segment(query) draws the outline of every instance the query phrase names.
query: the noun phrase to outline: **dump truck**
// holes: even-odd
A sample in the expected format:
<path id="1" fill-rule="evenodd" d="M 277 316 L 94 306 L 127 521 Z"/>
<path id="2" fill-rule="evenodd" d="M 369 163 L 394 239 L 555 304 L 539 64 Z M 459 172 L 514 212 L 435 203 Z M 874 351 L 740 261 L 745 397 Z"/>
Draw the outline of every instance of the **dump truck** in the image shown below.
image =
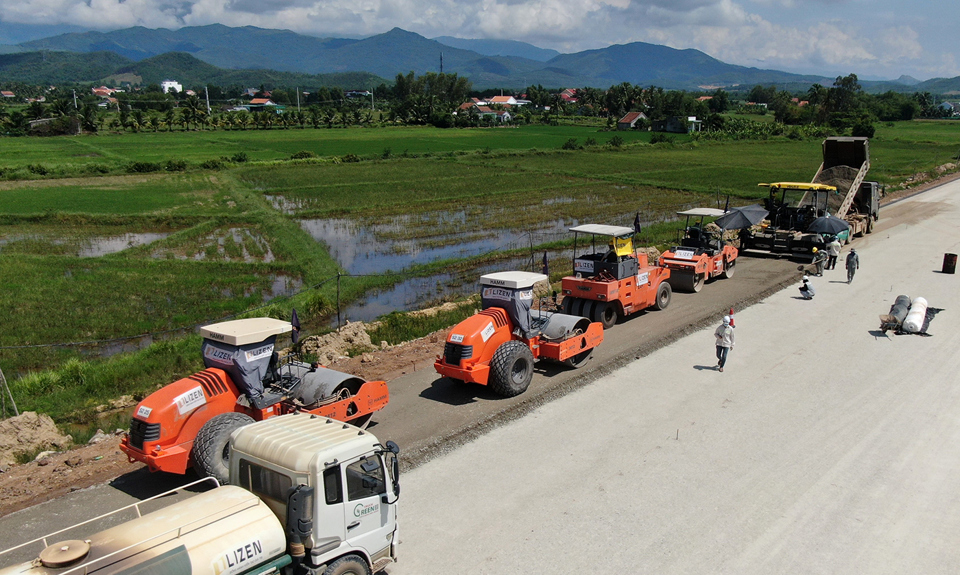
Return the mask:
<path id="1" fill-rule="evenodd" d="M 532 381 L 534 362 L 545 358 L 572 368 L 582 367 L 590 358 L 594 349 L 603 341 L 603 326 L 586 318 L 548 310 L 543 300 L 539 309 L 532 309 L 534 284 L 549 279 L 543 274 L 520 271 L 491 273 L 481 276 L 481 311 L 454 326 L 447 337 L 442 357 L 438 355 L 434 365 L 438 374 L 456 381 L 488 385 L 498 394 L 505 397 L 513 397 L 526 391 Z"/>
<path id="2" fill-rule="evenodd" d="M 710 232 L 705 224 L 706 218 L 710 217 L 714 218 L 726 214 L 724 210 L 712 208 L 694 208 L 676 213 L 686 218 L 684 226 L 678 233 L 678 245 L 664 252 L 659 259 L 659 265 L 670 269 L 669 283 L 674 291 L 700 292 L 705 282 L 715 277 L 728 278 L 734 276 L 738 249 L 724 240 L 722 231 Z"/>
<path id="3" fill-rule="evenodd" d="M 279 415 L 300 411 L 366 426 L 373 414 L 389 402 L 389 393 L 385 381 L 370 381 L 288 356 L 282 363 L 275 349 L 276 337 L 294 329 L 291 322 L 269 318 L 252 318 L 217 323 L 200 328 L 203 339 L 201 351 L 206 369 L 169 384 L 143 399 L 134 410 L 130 430 L 121 440 L 120 447 L 130 460 L 144 463 L 153 471 L 184 474 L 192 467 L 202 476 L 212 476 L 225 483 L 228 473 L 226 448 L 229 435 L 236 428 Z"/>
<path id="4" fill-rule="evenodd" d="M 846 220 L 850 227 L 846 240 L 872 232 L 874 224 L 879 218 L 880 198 L 882 194 L 882 188 L 877 182 L 864 180 L 870 168 L 869 144 L 868 137 L 832 137 L 822 141 L 823 161 L 812 182 L 836 187 L 837 195 L 829 198 L 827 209 L 836 217 Z"/>
<path id="5" fill-rule="evenodd" d="M 574 235 L 573 264 L 573 275 L 562 278 L 562 309 L 566 314 L 581 315 L 600 322 L 606 330 L 622 318 L 650 308 L 660 310 L 668 306 L 672 297 L 672 287 L 668 281 L 671 275 L 671 269 L 649 263 L 647 253 L 635 249 L 633 239 L 634 230 L 630 227 L 596 224 L 585 224 L 570 228 Z M 581 235 L 590 239 L 580 244 Z"/>
<path id="6" fill-rule="evenodd" d="M 873 226 L 879 217 L 879 201 L 882 191 L 878 183 L 864 181 L 870 167 L 868 138 L 859 137 L 830 137 L 822 142 L 822 162 L 811 183 L 791 182 L 763 183 L 759 186 L 770 188 L 765 204 L 770 216 L 758 229 L 741 234 L 741 250 L 746 250 L 811 257 L 813 248 L 823 249 L 826 243 L 824 235 L 808 232 L 808 227 L 815 219 L 830 214 L 846 221 L 850 228 L 837 236 L 846 244 L 854 237 L 872 232 Z"/>
<path id="7" fill-rule="evenodd" d="M 214 477 L 187 484 L 179 490 L 198 490 L 208 481 L 214 488 L 145 514 L 140 511 L 152 501 L 162 501 L 177 491 L 167 492 L 0 552 L 0 557 L 39 550 L 30 561 L 0 569 L 0 575 L 173 573 L 321 575 L 366 574 L 380 571 L 397 559 L 397 507 L 400 489 L 397 445 L 389 440 L 384 446 L 371 433 L 332 419 L 302 413 L 279 416 L 240 428 L 230 436 L 230 483 L 221 486 Z M 117 525 L 94 533 L 98 526 Z M 116 525 L 127 516 L 135 518 Z"/>

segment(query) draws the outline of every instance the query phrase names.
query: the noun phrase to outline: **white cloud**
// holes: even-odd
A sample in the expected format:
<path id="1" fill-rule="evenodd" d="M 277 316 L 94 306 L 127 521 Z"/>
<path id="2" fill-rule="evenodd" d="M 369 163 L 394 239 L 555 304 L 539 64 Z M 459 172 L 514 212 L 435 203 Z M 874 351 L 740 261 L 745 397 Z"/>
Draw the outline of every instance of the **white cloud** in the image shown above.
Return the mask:
<path id="1" fill-rule="evenodd" d="M 520 40 L 566 52 L 639 41 L 662 44 L 677 48 L 696 48 L 728 63 L 791 70 L 844 70 L 878 74 L 918 70 L 957 73 L 955 47 L 931 48 L 942 34 L 923 34 L 923 21 L 914 9 L 902 19 L 890 16 L 906 9 L 883 0 L 870 12 L 864 12 L 862 3 L 849 0 L 490 0 L 467 2 L 452 0 L 21 0 L 0 4 L 0 21 L 30 24 L 70 24 L 105 30 L 141 25 L 158 29 L 217 23 L 289 29 L 314 36 L 363 37 L 399 27 L 431 37 L 439 35 Z"/>

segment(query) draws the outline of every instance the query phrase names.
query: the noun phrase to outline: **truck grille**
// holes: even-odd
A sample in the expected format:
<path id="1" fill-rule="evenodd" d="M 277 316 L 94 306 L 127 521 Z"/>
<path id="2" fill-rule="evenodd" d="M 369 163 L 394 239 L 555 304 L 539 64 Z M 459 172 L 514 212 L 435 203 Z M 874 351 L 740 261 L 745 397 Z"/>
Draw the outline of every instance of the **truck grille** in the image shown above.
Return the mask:
<path id="1" fill-rule="evenodd" d="M 447 364 L 460 366 L 462 360 L 471 358 L 473 355 L 473 345 L 465 345 L 447 342 L 444 348 L 444 359 Z"/>
<path id="2" fill-rule="evenodd" d="M 131 422 L 129 437 L 129 444 L 138 449 L 142 450 L 145 441 L 157 441 L 160 437 L 160 423 L 149 423 L 133 418 Z"/>

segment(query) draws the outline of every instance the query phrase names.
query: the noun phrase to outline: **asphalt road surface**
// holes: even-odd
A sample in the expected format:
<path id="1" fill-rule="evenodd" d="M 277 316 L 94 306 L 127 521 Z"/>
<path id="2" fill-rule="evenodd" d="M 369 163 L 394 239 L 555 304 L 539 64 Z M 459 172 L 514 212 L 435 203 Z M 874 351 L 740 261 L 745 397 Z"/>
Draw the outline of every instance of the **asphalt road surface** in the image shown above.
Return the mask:
<path id="1" fill-rule="evenodd" d="M 458 385 L 437 377 L 430 365 L 390 383 L 391 402 L 370 428 L 381 439 L 398 441 L 407 468 L 401 505 L 401 561 L 389 573 L 567 572 L 589 566 L 622 571 L 725 572 L 749 571 L 755 561 L 785 560 L 769 550 L 803 535 L 802 523 L 825 520 L 831 509 L 795 517 L 798 494 L 822 499 L 820 480 L 840 463 L 820 452 L 836 435 L 868 442 L 863 452 L 884 428 L 856 410 L 884 397 L 885 403 L 871 407 L 891 426 L 913 414 L 890 415 L 886 409 L 913 406 L 922 379 L 912 371 L 944 364 L 950 353 L 929 361 L 949 339 L 952 276 L 937 274 L 944 251 L 957 252 L 956 209 L 949 197 L 953 184 L 887 209 L 874 235 L 857 241 L 865 265 L 852 285 L 830 283 L 844 274 L 840 269 L 816 282 L 819 292 L 814 302 L 793 300 L 794 288 L 776 293 L 797 280 L 796 264 L 785 260 L 743 258 L 733 279 L 709 283 L 700 294 L 676 294 L 668 310 L 640 314 L 612 328 L 586 368 L 574 372 L 541 366 L 528 392 L 514 399 L 500 399 L 481 386 Z M 138 473 L 0 518 L 0 540 L 13 544 L 127 504 L 177 484 L 180 478 Z M 933 306 L 948 308 L 933 323 L 934 337 L 870 335 L 898 292 L 927 297 Z M 725 374 L 714 373 L 712 328 L 730 306 L 737 307 L 738 341 Z M 893 450 L 912 461 L 952 439 L 915 421 L 912 439 L 927 438 Z M 922 404 L 942 426 L 952 418 L 935 412 L 956 403 L 944 390 L 926 390 Z M 871 373 L 880 360 L 894 363 L 902 389 Z M 766 571 L 803 572 L 811 562 L 762 563 Z M 830 451 L 858 465 L 860 453 L 840 446 Z M 836 547 L 829 534 L 821 534 L 814 556 Z M 850 493 L 846 506 L 836 504 L 835 514 L 864 502 Z M 947 478 L 957 466 L 937 452 Z M 931 501 L 933 509 L 958 509 L 948 501 Z M 841 572 L 832 565 L 808 572 Z M 904 367 L 916 357 L 925 358 L 918 367 Z M 940 236 L 920 231 L 939 225 Z M 933 290 L 935 282 L 946 282 L 942 294 Z M 955 523 L 944 534 L 958 539 Z M 777 533 L 768 524 L 775 519 L 782 524 Z M 896 519 L 906 510 L 884 511 Z M 929 548 L 946 549 L 925 537 Z M 874 561 L 869 552 L 854 559 Z"/>
<path id="2" fill-rule="evenodd" d="M 552 574 L 585 572 L 674 574 L 954 574 L 960 562 L 960 391 L 956 357 L 960 344 L 960 276 L 940 273 L 944 252 L 960 252 L 960 183 L 952 183 L 889 207 L 874 234 L 855 243 L 863 264 L 849 286 L 842 266 L 813 281 L 818 293 L 813 301 L 800 300 L 796 286 L 783 290 L 736 315 L 736 343 L 723 374 L 715 370 L 713 326 L 687 336 L 403 476 L 400 560 L 389 574 Z M 929 325 L 930 336 L 882 334 L 878 321 L 899 294 L 926 297 L 931 307 L 944 308 Z"/>

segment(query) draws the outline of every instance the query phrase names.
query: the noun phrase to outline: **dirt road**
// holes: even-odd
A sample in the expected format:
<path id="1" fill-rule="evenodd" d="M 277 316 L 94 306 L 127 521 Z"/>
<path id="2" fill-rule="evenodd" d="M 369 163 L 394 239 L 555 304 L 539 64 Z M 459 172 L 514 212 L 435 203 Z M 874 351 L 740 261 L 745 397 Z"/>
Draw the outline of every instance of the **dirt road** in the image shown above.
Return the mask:
<path id="1" fill-rule="evenodd" d="M 683 574 L 955 573 L 960 559 L 960 388 L 953 359 L 960 344 L 957 315 L 960 310 L 960 276 L 939 273 L 944 253 L 960 251 L 960 182 L 890 207 L 875 234 L 855 244 L 863 265 L 849 286 L 842 266 L 814 280 L 818 293 L 813 301 L 802 300 L 792 286 L 737 314 L 736 345 L 723 374 L 715 371 L 712 326 L 657 351 L 405 475 L 401 520 L 400 563 L 390 568 L 391 575 L 460 573 L 545 574 L 585 572 Z M 878 321 L 899 294 L 925 297 L 933 307 L 945 308 L 931 323 L 929 336 L 882 334 Z"/>

